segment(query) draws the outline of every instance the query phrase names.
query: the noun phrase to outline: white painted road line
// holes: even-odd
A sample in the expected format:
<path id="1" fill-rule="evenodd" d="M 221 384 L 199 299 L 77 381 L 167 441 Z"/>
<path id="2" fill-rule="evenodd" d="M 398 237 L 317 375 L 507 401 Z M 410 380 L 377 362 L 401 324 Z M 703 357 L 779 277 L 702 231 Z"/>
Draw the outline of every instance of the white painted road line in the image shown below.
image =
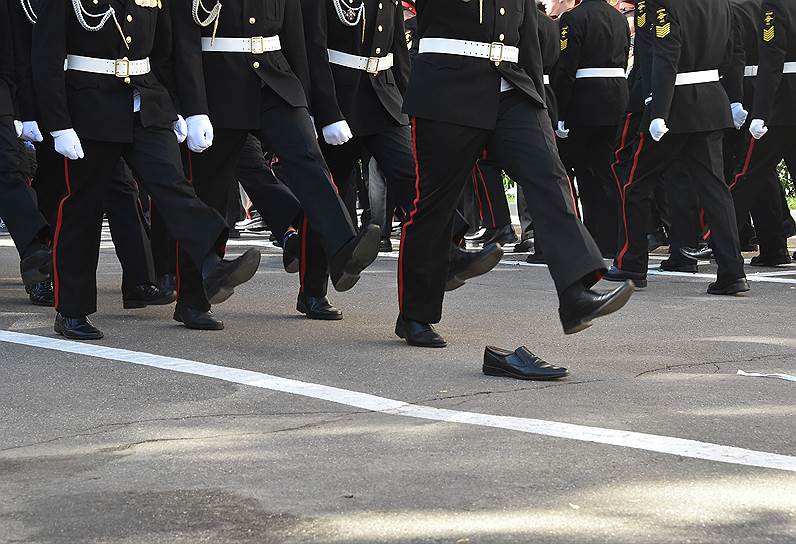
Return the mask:
<path id="1" fill-rule="evenodd" d="M 691 458 L 748 466 L 796 472 L 796 457 L 672 437 L 564 423 L 552 421 L 459 411 L 412 404 L 401 401 L 335 387 L 283 378 L 262 373 L 165 356 L 0 330 L 0 342 L 45 349 L 134 364 L 222 380 L 228 382 L 317 399 L 384 414 L 436 421 L 488 427 L 546 436 L 624 447 Z"/>

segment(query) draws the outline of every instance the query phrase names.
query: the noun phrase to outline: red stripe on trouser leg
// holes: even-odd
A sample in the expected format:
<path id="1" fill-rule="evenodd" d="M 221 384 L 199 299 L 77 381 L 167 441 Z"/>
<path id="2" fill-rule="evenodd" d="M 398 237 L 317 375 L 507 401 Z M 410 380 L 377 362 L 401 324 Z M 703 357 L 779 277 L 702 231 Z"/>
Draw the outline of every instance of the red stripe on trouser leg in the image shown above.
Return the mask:
<path id="1" fill-rule="evenodd" d="M 66 194 L 61 200 L 58 207 L 57 217 L 55 231 L 52 244 L 53 272 L 54 294 L 54 305 L 57 311 L 60 311 L 59 307 L 60 297 L 60 281 L 57 264 L 57 252 L 59 239 L 63 221 L 63 208 L 66 201 L 71 196 L 71 183 L 69 175 L 69 166 L 68 159 L 64 156 L 64 177 L 67 190 Z M 81 317 L 79 316 L 67 316 L 70 317 Z"/>
<path id="2" fill-rule="evenodd" d="M 478 171 L 474 165 L 472 172 L 472 179 L 473 187 L 475 195 L 476 202 L 478 203 L 479 213 L 479 220 L 483 225 L 484 218 L 483 211 L 478 183 L 477 177 L 478 175 Z"/>
<path id="3" fill-rule="evenodd" d="M 704 208 L 700 208 L 699 217 L 699 221 L 700 231 L 705 231 L 702 237 L 703 241 L 707 241 L 710 237 L 711 232 L 709 228 L 705 219 L 705 212 Z"/>
<path id="4" fill-rule="evenodd" d="M 399 249 L 398 270 L 399 311 L 403 314 L 404 304 L 404 284 L 403 261 L 405 249 L 406 238 L 408 227 L 413 223 L 417 210 L 418 204 L 421 198 L 420 189 L 420 184 L 419 165 L 417 149 L 417 135 L 416 118 L 411 118 L 413 157 L 415 164 L 415 172 L 416 178 L 415 189 L 416 193 L 410 213 L 409 218 L 404 224 L 402 228 L 402 235 Z"/>
<path id="5" fill-rule="evenodd" d="M 632 113 L 628 113 L 625 119 L 622 133 L 618 147 L 615 153 L 615 160 L 610 167 L 615 180 L 620 197 L 620 198 L 624 198 L 621 183 L 616 172 L 616 167 L 621 161 L 620 155 L 627 145 L 627 138 L 629 134 L 629 131 L 633 114 Z"/>
<path id="6" fill-rule="evenodd" d="M 757 140 L 754 138 L 750 138 L 750 142 L 745 159 L 742 169 L 734 178 L 732 183 L 730 185 L 730 190 L 732 191 L 742 178 L 748 173 L 752 159 Z"/>
<path id="7" fill-rule="evenodd" d="M 475 167 L 479 175 L 484 191 L 484 195 L 485 195 L 492 220 L 492 227 L 497 229 L 497 225 L 495 225 L 495 217 L 493 207 L 484 175 L 481 169 L 478 160 Z"/>
<path id="8" fill-rule="evenodd" d="M 638 148 L 634 155 L 633 162 L 627 183 L 622 188 L 620 193 L 622 200 L 622 206 L 625 242 L 623 247 L 617 256 L 617 263 L 620 269 L 623 267 L 623 259 L 629 248 L 629 241 L 626 197 L 627 191 L 633 183 L 638 165 L 639 159 L 644 146 L 645 137 L 644 133 L 640 133 Z"/>
<path id="9" fill-rule="evenodd" d="M 305 280 L 307 261 L 307 252 L 309 229 L 309 224 L 307 216 L 305 215 L 302 222 L 302 230 L 300 236 L 301 243 L 300 266 L 299 274 L 300 284 L 300 290 L 303 294 Z"/>

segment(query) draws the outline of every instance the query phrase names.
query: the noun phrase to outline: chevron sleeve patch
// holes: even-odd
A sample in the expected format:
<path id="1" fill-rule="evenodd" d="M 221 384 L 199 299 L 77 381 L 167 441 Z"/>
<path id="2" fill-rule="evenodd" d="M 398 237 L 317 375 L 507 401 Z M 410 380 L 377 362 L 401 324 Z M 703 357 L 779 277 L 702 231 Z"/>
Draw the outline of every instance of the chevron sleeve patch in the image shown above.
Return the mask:
<path id="1" fill-rule="evenodd" d="M 671 24 L 667 10 L 664 8 L 659 8 L 656 12 L 656 18 L 655 33 L 657 38 L 660 39 L 666 38 L 671 32 Z"/>
<path id="2" fill-rule="evenodd" d="M 764 14 L 763 21 L 763 41 L 767 43 L 771 42 L 775 39 L 776 35 L 775 24 L 775 16 L 773 11 L 769 11 Z"/>

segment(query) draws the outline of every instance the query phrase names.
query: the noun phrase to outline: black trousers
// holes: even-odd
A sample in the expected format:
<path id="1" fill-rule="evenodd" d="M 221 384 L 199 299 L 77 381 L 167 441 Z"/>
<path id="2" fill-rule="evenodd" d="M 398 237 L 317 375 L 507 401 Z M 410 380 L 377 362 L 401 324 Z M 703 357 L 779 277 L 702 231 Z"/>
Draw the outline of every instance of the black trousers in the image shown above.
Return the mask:
<path id="1" fill-rule="evenodd" d="M 67 193 L 60 203 L 53 247 L 54 256 L 55 306 L 61 314 L 70 317 L 86 316 L 96 311 L 96 276 L 103 211 L 103 187 L 113 175 L 122 157 L 130 167 L 136 179 L 145 187 L 158 207 L 171 236 L 178 241 L 185 254 L 199 267 L 204 260 L 227 236 L 227 228 L 223 219 L 218 213 L 201 202 L 183 174 L 179 148 L 172 130 L 165 128 L 143 127 L 137 122 L 134 127 L 132 143 L 119 143 L 88 140 L 81 141 L 86 158 L 74 161 L 64 160 Z"/>
<path id="2" fill-rule="evenodd" d="M 355 236 L 355 231 L 344 205 L 338 194 L 317 142 L 308 109 L 291 107 L 268 87 L 262 90 L 260 129 L 257 134 L 263 147 L 277 156 L 280 163 L 280 179 L 292 192 L 300 203 L 306 218 L 321 235 L 317 243 L 329 259 Z M 251 130 L 216 128 L 213 145 L 201 154 L 190 154 L 188 168 L 193 185 L 201 199 L 216 210 L 225 211 L 230 186 L 234 181 L 239 160 Z M 178 303 L 202 311 L 210 308 L 201 285 L 199 271 L 193 268 L 191 263 L 178 254 Z"/>
<path id="3" fill-rule="evenodd" d="M 619 197 L 616 182 L 611 170 L 616 144 L 617 126 L 583 126 L 570 128 L 570 136 L 559 143 L 562 159 L 567 168 L 574 171 L 581 203 L 584 223 L 600 248 L 603 255 L 609 258 L 615 256 L 616 250 L 619 215 Z"/>
<path id="4" fill-rule="evenodd" d="M 0 116 L 0 216 L 5 222 L 20 256 L 24 256 L 33 242 L 38 239 L 44 242 L 49 238 L 49 225 L 37 208 L 36 202 L 33 197 L 20 168 L 21 155 L 23 151 L 17 138 L 13 120 L 10 116 Z"/>
<path id="5" fill-rule="evenodd" d="M 110 176 L 98 186 L 101 196 L 102 209 L 107 217 L 116 254 L 122 268 L 122 290 L 128 290 L 138 285 L 154 280 L 154 265 L 149 236 L 140 205 L 138 188 L 128 167 L 120 157 Z M 36 146 L 38 167 L 33 182 L 40 210 L 52 225 L 57 224 L 58 207 L 67 191 L 65 176 L 64 157 L 55 151 L 52 140 L 49 136 Z"/>
<path id="6" fill-rule="evenodd" d="M 496 129 L 488 130 L 423 119 L 414 120 L 418 178 L 415 205 L 403 229 L 398 274 L 400 312 L 405 318 L 434 324 L 441 319 L 443 299 L 449 261 L 449 248 L 455 208 L 475 162 L 485 149 L 524 190 L 533 217 L 537 236 L 543 243 L 550 272 L 559 293 L 579 281 L 589 285 L 597 281 L 605 268 L 599 249 L 575 213 L 574 200 L 558 152 L 547 112 L 516 91 L 502 93 Z"/>
<path id="7" fill-rule="evenodd" d="M 782 189 L 775 169 L 784 158 L 789 164 L 796 164 L 796 126 L 775 126 L 769 128 L 769 132 L 758 141 L 748 135 L 742 161 L 730 183 L 739 230 L 751 210 L 755 222 L 761 254 L 769 254 L 787 250 L 787 239 L 785 233 L 785 220 L 782 203 Z"/>
<path id="8" fill-rule="evenodd" d="M 703 214 L 700 204 L 699 198 L 686 163 L 676 159 L 660 176 L 660 183 L 665 191 L 668 203 L 669 224 L 668 231 L 670 244 L 669 249 L 672 259 L 678 261 L 687 261 L 686 257 L 681 254 L 680 249 L 685 247 L 692 248 L 697 246 L 701 237 L 701 218 Z"/>
<path id="9" fill-rule="evenodd" d="M 623 216 L 620 225 L 620 248 L 615 260 L 615 265 L 624 270 L 646 274 L 648 268 L 648 248 L 646 235 L 648 230 L 648 204 L 660 175 L 676 160 L 682 161 L 700 198 L 707 222 L 711 226 L 714 254 L 719 266 L 718 279 L 729 281 L 744 277 L 743 261 L 740 254 L 736 221 L 731 196 L 723 178 L 722 131 L 688 134 L 666 134 L 660 142 L 655 142 L 646 132 L 636 133 L 619 152 L 619 162 L 613 167 L 622 190 L 621 199 Z"/>
<path id="10" fill-rule="evenodd" d="M 482 158 L 477 161 L 472 173 L 472 180 L 475 197 L 479 207 L 479 213 L 482 226 L 486 228 L 500 228 L 511 224 L 511 215 L 503 183 L 503 171 L 498 163 L 488 158 Z"/>
<path id="11" fill-rule="evenodd" d="M 356 137 L 341 146 L 331 146 L 321 142 L 322 151 L 335 181 L 342 180 L 338 185 L 342 197 L 345 201 L 348 191 L 355 190 L 352 184 L 348 183 L 357 162 L 362 156 L 368 154 L 376 160 L 385 177 L 390 193 L 396 204 L 405 211 L 411 209 L 416 176 L 412 147 L 411 130 L 409 126 L 396 126 L 388 130 L 375 134 Z M 309 296 L 317 297 L 326 296 L 328 280 L 327 259 L 317 242 L 319 238 L 310 234 L 317 229 L 310 217 L 302 226 L 302 256 L 300 270 L 301 291 Z"/>

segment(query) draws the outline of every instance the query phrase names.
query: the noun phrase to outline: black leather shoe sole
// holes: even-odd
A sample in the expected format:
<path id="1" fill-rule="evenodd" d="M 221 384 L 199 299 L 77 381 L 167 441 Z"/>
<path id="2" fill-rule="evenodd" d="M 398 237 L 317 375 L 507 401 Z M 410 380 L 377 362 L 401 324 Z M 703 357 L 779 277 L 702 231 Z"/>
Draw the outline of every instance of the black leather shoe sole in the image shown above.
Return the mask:
<path id="1" fill-rule="evenodd" d="M 504 255 L 504 251 L 499 245 L 495 244 L 486 251 L 482 251 L 479 259 L 470 264 L 468 268 L 459 272 L 447 280 L 445 287 L 445 291 L 451 291 L 462 287 L 468 280 L 485 274 L 492 270 L 500 261 Z"/>
<path id="2" fill-rule="evenodd" d="M 27 287 L 31 287 L 39 283 L 48 279 L 52 276 L 52 254 L 49 250 L 41 249 L 24 259 L 20 263 L 20 271 L 23 283 Z"/>
<path id="3" fill-rule="evenodd" d="M 341 312 L 310 311 L 302 302 L 298 302 L 296 308 L 297 311 L 305 315 L 308 319 L 328 321 L 342 320 L 343 316 Z"/>
<path id="4" fill-rule="evenodd" d="M 562 323 L 565 335 L 575 334 L 589 328 L 592 324 L 591 322 L 595 319 L 606 316 L 619 310 L 629 301 L 635 290 L 635 286 L 632 280 L 627 280 L 624 284 L 613 292 L 608 300 L 606 300 L 603 304 L 587 315 L 572 319 Z"/>
<path id="5" fill-rule="evenodd" d="M 730 296 L 750 291 L 750 287 L 746 279 L 742 279 L 722 286 L 717 286 L 715 282 L 709 285 L 707 292 L 712 295 L 723 295 Z"/>
<path id="6" fill-rule="evenodd" d="M 351 289 L 359 281 L 361 272 L 369 266 L 377 258 L 379 245 L 381 238 L 381 233 L 379 227 L 374 225 L 363 226 L 364 231 L 355 248 L 350 258 L 338 276 L 332 275 L 332 282 L 336 291 L 343 292 Z"/>
<path id="7" fill-rule="evenodd" d="M 396 336 L 406 341 L 408 345 L 416 347 L 435 348 L 443 348 L 447 347 L 447 342 L 439 336 L 439 340 L 431 342 L 420 342 L 413 339 L 407 333 L 402 322 L 396 322 L 395 332 Z"/>
<path id="8" fill-rule="evenodd" d="M 187 328 L 193 330 L 224 330 L 224 323 L 220 321 L 199 321 L 187 319 L 183 319 L 183 315 L 176 309 L 173 315 L 173 319 L 178 322 L 183 324 Z"/>
<path id="9" fill-rule="evenodd" d="M 566 371 L 559 375 L 551 376 L 531 376 L 503 368 L 490 365 L 483 363 L 482 370 L 485 375 L 501 377 L 509 377 L 522 380 L 545 381 L 557 380 L 561 378 L 566 377 L 569 373 Z"/>
<path id="10" fill-rule="evenodd" d="M 176 301 L 177 298 L 176 293 L 172 292 L 171 293 L 155 299 L 150 300 L 130 299 L 123 299 L 123 309 L 141 309 L 149 306 L 168 305 Z"/>
<path id="11" fill-rule="evenodd" d="M 254 275 L 259 267 L 261 256 L 260 252 L 254 248 L 250 248 L 242 255 L 226 265 L 228 267 L 223 277 L 210 282 L 210 286 L 205 286 L 208 301 L 212 304 L 219 304 L 229 299 L 234 293 L 234 288 L 250 280 Z"/>

